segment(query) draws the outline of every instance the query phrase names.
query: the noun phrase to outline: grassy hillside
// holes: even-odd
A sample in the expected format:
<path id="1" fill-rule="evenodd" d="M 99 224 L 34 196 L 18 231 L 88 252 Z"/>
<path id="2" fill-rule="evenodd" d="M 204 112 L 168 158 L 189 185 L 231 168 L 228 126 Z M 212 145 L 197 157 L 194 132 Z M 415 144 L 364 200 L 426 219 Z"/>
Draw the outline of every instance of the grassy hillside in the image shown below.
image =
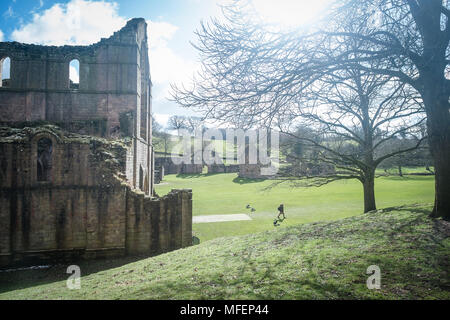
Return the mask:
<path id="1" fill-rule="evenodd" d="M 355 180 L 347 181 L 337 181 L 319 188 L 293 188 L 287 184 L 280 185 L 268 191 L 263 190 L 274 182 L 269 180 L 264 181 L 238 178 L 236 174 L 218 174 L 206 175 L 167 175 L 162 184 L 156 186 L 157 193 L 161 195 L 165 194 L 174 188 L 193 188 L 193 215 L 227 214 L 246 213 L 252 217 L 253 221 L 194 224 L 193 229 L 196 235 L 203 241 L 225 236 L 246 234 L 273 229 L 273 220 L 277 214 L 277 208 L 282 202 L 285 206 L 287 218 L 282 225 L 287 226 L 323 220 L 334 220 L 361 214 L 363 210 L 363 196 L 361 183 Z M 434 176 L 392 176 L 375 179 L 377 207 L 388 207 L 418 203 L 431 203 L 434 198 Z M 250 203 L 256 210 L 253 214 L 245 207 Z"/>
<path id="2" fill-rule="evenodd" d="M 428 218 L 430 206 L 408 206 L 389 209 L 330 222 L 320 222 L 293 226 L 245 236 L 220 238 L 192 247 L 127 264 L 117 268 L 98 271 L 108 265 L 107 261 L 81 263 L 82 276 L 80 290 L 67 290 L 66 285 L 65 265 L 47 270 L 24 271 L 11 273 L 0 273 L 0 299 L 381 299 L 450 299 L 449 271 L 450 267 L 450 224 L 441 220 L 432 220 Z M 381 270 L 381 290 L 368 290 L 366 286 L 367 275 L 366 270 L 369 265 L 378 265 Z"/>

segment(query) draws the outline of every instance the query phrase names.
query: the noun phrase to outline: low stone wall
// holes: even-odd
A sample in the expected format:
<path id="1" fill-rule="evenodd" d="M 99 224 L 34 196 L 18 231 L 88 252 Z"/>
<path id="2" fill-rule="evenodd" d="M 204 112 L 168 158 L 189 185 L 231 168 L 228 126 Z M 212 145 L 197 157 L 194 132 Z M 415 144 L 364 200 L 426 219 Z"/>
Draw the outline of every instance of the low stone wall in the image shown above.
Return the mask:
<path id="1" fill-rule="evenodd" d="M 19 265 L 26 265 L 42 262 L 54 262 L 61 259 L 72 259 L 120 256 L 130 254 L 152 255 L 191 245 L 192 238 L 192 194 L 190 190 L 174 190 L 162 198 L 147 196 L 143 191 L 132 188 L 125 178 L 127 150 L 128 146 L 116 141 L 109 141 L 74 135 L 66 136 L 64 132 L 52 127 L 41 128 L 7 129 L 0 130 L 0 267 Z M 50 139 L 52 143 L 50 168 L 44 182 L 39 179 L 37 142 L 42 138 Z"/>
<path id="2" fill-rule="evenodd" d="M 191 190 L 173 190 L 168 194 L 161 198 L 151 198 L 134 192 L 129 190 L 127 195 L 126 210 L 126 220 L 125 245 L 127 254 L 157 254 L 189 246 L 192 244 L 192 194 Z"/>
<path id="3" fill-rule="evenodd" d="M 208 173 L 235 173 L 239 172 L 239 165 L 232 165 L 218 164 L 214 164 L 212 165 L 208 165 Z"/>
<path id="4" fill-rule="evenodd" d="M 152 255 L 192 245 L 192 194 L 190 190 L 175 190 L 161 198 L 150 198 L 125 186 L 111 189 L 91 188 L 45 188 L 9 191 L 2 190 L 0 200 L 0 266 L 24 265 L 42 261 L 53 261 L 57 259 L 67 259 L 107 257 L 138 254 Z"/>
<path id="5" fill-rule="evenodd" d="M 241 164 L 243 165 L 239 165 L 239 177 L 241 178 L 256 179 L 260 179 L 267 178 L 267 176 L 262 176 L 261 173 L 261 165 L 257 164 Z"/>
<path id="6" fill-rule="evenodd" d="M 159 168 L 163 167 L 164 173 L 164 175 L 171 174 L 201 174 L 203 171 L 203 165 L 201 164 L 187 164 L 183 163 L 179 164 L 174 164 L 171 159 L 172 158 L 155 158 L 155 168 Z M 159 170 L 161 169 L 156 169 Z"/>

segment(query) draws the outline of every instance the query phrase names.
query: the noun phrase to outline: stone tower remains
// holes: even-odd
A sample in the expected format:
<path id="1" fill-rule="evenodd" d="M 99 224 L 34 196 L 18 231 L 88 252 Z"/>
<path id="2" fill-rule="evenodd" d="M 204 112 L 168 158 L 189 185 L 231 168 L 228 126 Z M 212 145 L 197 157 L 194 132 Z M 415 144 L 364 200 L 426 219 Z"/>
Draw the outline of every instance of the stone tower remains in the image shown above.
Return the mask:
<path id="1" fill-rule="evenodd" d="M 3 59 L 10 59 L 10 77 L 1 82 L 0 93 L 0 266 L 26 263 L 37 260 L 65 257 L 84 257 L 115 256 L 127 254 L 155 254 L 191 245 L 192 238 L 192 195 L 190 190 L 174 190 L 162 199 L 154 195 L 154 160 L 152 144 L 151 111 L 151 81 L 148 57 L 147 26 L 145 19 L 129 20 L 125 27 L 110 37 L 90 46 L 43 46 L 10 42 L 0 42 L 0 77 Z M 69 80 L 69 63 L 76 59 L 79 63 L 79 84 Z"/>

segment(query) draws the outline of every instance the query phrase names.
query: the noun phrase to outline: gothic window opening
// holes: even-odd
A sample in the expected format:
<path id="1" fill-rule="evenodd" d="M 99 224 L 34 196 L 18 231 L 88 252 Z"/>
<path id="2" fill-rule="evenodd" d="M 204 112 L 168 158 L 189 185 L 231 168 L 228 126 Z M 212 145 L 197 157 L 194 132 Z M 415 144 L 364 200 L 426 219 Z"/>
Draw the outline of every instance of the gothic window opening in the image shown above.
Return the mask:
<path id="1" fill-rule="evenodd" d="M 52 165 L 52 141 L 47 138 L 41 138 L 37 143 L 37 181 L 50 181 Z"/>
<path id="2" fill-rule="evenodd" d="M 74 59 L 70 61 L 69 68 L 69 85 L 70 89 L 79 89 L 79 75 L 80 65 L 79 61 L 80 60 Z"/>
<path id="3" fill-rule="evenodd" d="M 10 79 L 11 59 L 8 57 L 6 57 L 0 60 L 1 68 L 0 70 L 1 80 L 0 86 L 3 87 L 10 87 L 10 83 L 11 79 Z"/>

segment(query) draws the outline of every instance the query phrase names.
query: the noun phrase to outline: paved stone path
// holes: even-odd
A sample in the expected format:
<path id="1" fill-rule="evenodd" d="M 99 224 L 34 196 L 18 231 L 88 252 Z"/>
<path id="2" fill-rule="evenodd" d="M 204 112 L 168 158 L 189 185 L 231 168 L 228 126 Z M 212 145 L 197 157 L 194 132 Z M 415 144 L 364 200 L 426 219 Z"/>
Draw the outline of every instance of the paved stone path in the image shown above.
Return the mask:
<path id="1" fill-rule="evenodd" d="M 193 223 L 204 223 L 221 222 L 236 221 L 240 221 L 253 220 L 246 214 L 230 214 L 228 215 L 215 215 L 195 216 L 193 218 Z"/>

